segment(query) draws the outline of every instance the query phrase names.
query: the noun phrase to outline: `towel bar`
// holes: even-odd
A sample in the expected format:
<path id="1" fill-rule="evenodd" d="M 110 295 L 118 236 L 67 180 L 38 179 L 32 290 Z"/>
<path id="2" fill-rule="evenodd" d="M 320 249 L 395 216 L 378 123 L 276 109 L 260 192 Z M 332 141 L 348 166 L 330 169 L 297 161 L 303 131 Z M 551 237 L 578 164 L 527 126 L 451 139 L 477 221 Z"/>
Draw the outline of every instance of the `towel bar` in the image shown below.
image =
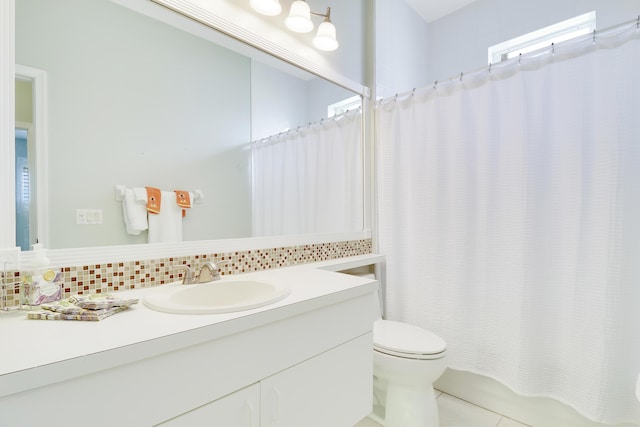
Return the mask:
<path id="1" fill-rule="evenodd" d="M 124 198 L 126 187 L 125 185 L 115 185 L 115 198 L 116 202 L 123 202 Z M 204 198 L 204 192 L 200 189 L 195 189 L 193 192 L 194 198 L 193 203 L 197 203 L 199 204 L 203 202 Z"/>

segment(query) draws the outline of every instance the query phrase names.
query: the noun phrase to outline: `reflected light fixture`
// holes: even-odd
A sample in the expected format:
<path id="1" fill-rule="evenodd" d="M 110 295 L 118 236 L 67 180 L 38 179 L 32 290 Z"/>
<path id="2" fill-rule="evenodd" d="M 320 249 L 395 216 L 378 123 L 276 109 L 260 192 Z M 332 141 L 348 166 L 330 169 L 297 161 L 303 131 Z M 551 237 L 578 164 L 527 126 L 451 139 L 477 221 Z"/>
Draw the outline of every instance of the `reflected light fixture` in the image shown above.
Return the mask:
<path id="1" fill-rule="evenodd" d="M 251 7 L 259 13 L 264 15 L 271 16 L 275 16 L 280 14 L 282 10 L 279 0 L 250 0 Z"/>
<path id="2" fill-rule="evenodd" d="M 311 19 L 311 15 L 325 17 L 324 21 L 319 26 L 316 35 L 311 42 L 317 49 L 325 51 L 332 51 L 337 49 L 339 44 L 336 38 L 336 29 L 334 25 L 331 21 L 331 8 L 327 7 L 326 14 L 311 12 L 309 5 L 303 0 L 296 0 L 291 5 L 289 14 L 285 20 L 286 27 L 292 31 L 300 33 L 307 33 L 313 30 L 314 25 Z M 279 14 L 281 10 L 279 0 L 251 0 L 250 3 L 253 9 L 262 14 L 272 16 Z"/>

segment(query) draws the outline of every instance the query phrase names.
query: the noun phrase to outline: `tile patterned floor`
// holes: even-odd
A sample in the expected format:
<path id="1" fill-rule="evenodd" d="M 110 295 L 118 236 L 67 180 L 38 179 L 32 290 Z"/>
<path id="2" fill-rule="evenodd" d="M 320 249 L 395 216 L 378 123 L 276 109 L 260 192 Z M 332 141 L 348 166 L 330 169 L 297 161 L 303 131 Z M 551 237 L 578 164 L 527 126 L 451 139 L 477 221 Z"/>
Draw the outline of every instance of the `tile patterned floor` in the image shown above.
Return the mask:
<path id="1" fill-rule="evenodd" d="M 437 400 L 440 418 L 440 427 L 529 427 L 521 423 L 454 397 L 447 394 L 438 392 Z M 381 427 L 383 426 L 368 418 L 366 418 L 353 427 Z"/>

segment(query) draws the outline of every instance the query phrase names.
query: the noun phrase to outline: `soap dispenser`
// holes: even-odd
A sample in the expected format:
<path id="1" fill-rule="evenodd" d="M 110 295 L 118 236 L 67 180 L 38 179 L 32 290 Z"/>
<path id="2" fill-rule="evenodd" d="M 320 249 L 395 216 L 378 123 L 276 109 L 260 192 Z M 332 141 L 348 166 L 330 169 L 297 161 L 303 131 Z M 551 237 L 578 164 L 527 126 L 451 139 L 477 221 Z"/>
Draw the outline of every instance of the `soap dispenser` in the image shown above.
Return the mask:
<path id="1" fill-rule="evenodd" d="M 41 304 L 57 301 L 61 299 L 62 291 L 62 274 L 53 270 L 50 265 L 50 261 L 42 244 L 38 243 L 33 245 L 31 260 L 26 266 L 22 274 L 22 291 L 21 296 L 23 308 L 30 309 L 38 306 Z"/>

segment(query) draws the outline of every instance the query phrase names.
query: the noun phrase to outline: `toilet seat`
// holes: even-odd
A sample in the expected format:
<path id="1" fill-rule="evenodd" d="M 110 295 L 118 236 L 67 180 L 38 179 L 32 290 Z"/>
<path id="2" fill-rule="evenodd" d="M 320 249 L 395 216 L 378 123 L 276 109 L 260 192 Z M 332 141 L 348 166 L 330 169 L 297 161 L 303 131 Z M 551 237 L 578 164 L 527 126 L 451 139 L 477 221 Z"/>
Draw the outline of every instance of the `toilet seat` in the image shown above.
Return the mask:
<path id="1" fill-rule="evenodd" d="M 403 358 L 424 360 L 442 358 L 446 349 L 446 343 L 443 339 L 432 333 L 415 325 L 381 319 L 374 322 L 373 334 L 374 350 L 389 355 Z"/>

